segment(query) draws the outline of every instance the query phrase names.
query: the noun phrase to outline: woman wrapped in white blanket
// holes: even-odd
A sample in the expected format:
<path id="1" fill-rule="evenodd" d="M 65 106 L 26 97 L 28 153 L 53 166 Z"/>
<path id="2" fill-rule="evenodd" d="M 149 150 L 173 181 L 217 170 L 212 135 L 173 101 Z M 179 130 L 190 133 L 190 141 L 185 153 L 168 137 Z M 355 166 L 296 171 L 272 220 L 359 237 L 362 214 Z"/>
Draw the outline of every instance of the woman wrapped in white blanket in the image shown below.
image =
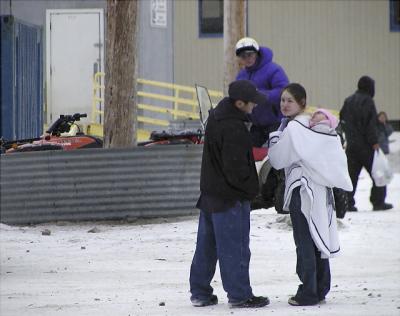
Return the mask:
<path id="1" fill-rule="evenodd" d="M 292 223 L 297 255 L 297 272 L 302 283 L 299 287 L 296 295 L 288 300 L 290 305 L 314 305 L 324 300 L 330 288 L 330 271 L 328 258 L 333 256 L 339 252 L 340 248 L 337 234 L 336 219 L 332 187 L 342 188 L 347 191 L 352 191 L 352 186 L 347 167 L 347 159 L 338 135 L 334 131 L 334 120 L 329 112 L 322 110 L 327 119 L 321 122 L 317 120 L 311 120 L 309 115 L 304 114 L 306 103 L 306 92 L 300 84 L 292 83 L 283 90 L 281 98 L 281 111 L 286 116 L 277 132 L 270 133 L 269 146 L 269 158 L 273 167 L 277 169 L 284 168 L 286 181 L 284 201 L 284 209 L 290 212 Z"/>

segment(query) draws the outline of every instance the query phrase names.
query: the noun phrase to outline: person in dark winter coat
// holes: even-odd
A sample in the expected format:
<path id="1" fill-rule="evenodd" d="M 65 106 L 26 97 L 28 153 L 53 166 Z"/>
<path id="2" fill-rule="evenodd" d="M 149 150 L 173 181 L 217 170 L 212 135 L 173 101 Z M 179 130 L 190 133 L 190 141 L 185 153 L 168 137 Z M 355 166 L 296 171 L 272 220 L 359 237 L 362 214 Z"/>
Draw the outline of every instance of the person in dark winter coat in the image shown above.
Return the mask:
<path id="1" fill-rule="evenodd" d="M 378 139 L 379 145 L 382 150 L 385 154 L 389 154 L 390 150 L 389 149 L 389 136 L 393 133 L 393 129 L 392 125 L 388 122 L 388 120 L 386 112 L 381 111 L 378 115 Z"/>
<path id="2" fill-rule="evenodd" d="M 190 280 L 191 301 L 194 306 L 200 307 L 217 304 L 218 300 L 210 284 L 215 272 L 217 260 L 219 263 L 221 278 L 231 307 L 261 307 L 269 304 L 269 298 L 260 296 L 254 296 L 250 285 L 249 274 L 250 251 L 249 244 L 250 220 L 250 201 L 258 193 L 258 179 L 252 152 L 251 138 L 245 123 L 247 119 L 247 114 L 251 112 L 255 105 L 265 101 L 265 97 L 259 93 L 253 83 L 247 80 L 239 80 L 231 83 L 229 87 L 229 96 L 220 101 L 216 108 L 211 110 L 206 127 L 201 170 L 200 187 L 201 194 L 197 204 L 200 212 L 196 249 L 191 266 L 190 275 Z"/>
<path id="3" fill-rule="evenodd" d="M 375 83 L 373 79 L 367 76 L 362 76 L 358 82 L 358 90 L 346 99 L 340 113 L 340 120 L 347 142 L 346 151 L 348 162 L 349 173 L 353 184 L 353 191 L 349 193 L 350 211 L 357 211 L 354 199 L 359 175 L 363 167 L 367 170 L 370 175 L 372 180 L 371 172 L 374 154 L 374 151 L 379 148 L 378 137 L 377 114 L 375 104 L 373 98 L 375 94 Z M 385 202 L 386 194 L 386 186 L 382 187 L 377 187 L 373 181 L 373 186 L 371 190 L 370 199 L 374 211 L 390 209 L 394 206 Z"/>
<path id="4" fill-rule="evenodd" d="M 254 39 L 246 37 L 238 41 L 236 45 L 236 54 L 240 59 L 244 66 L 237 75 L 236 80 L 245 79 L 250 80 L 256 85 L 257 89 L 267 97 L 267 101 L 263 104 L 259 104 L 254 110 L 250 117 L 253 124 L 250 131 L 252 135 L 253 145 L 260 148 L 268 139 L 269 133 L 276 130 L 279 126 L 283 116 L 280 109 L 280 96 L 283 89 L 289 82 L 287 75 L 281 66 L 273 62 L 273 53 L 271 49 L 267 47 L 260 47 Z"/>

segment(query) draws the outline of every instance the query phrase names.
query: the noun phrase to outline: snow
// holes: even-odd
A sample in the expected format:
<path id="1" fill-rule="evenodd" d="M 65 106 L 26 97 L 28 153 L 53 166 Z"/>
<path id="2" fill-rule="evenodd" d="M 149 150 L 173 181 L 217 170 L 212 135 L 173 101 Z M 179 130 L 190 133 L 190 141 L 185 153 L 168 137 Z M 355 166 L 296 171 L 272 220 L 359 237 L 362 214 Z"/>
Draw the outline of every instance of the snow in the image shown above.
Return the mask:
<path id="1" fill-rule="evenodd" d="M 251 217 L 251 244 L 252 256 L 250 269 L 252 285 L 255 295 L 268 295 L 272 304 L 260 309 L 229 309 L 218 271 L 212 283 L 220 303 L 212 307 L 198 308 L 192 307 L 189 300 L 188 283 L 190 265 L 195 245 L 197 226 L 197 216 L 143 220 L 119 223 L 115 222 L 55 223 L 32 226 L 10 226 L 0 223 L 0 276 L 0 315 L 9 316 L 39 315 L 43 316 L 58 315 L 186 315 L 376 315 L 400 315 L 400 151 L 400 133 L 396 132 L 392 137 L 390 160 L 396 175 L 388 188 L 387 201 L 394 204 L 394 209 L 383 212 L 373 212 L 369 201 L 370 179 L 365 172 L 361 174 L 356 200 L 359 212 L 347 214 L 344 220 L 339 220 L 339 233 L 342 250 L 342 255 L 331 260 L 332 288 L 328 295 L 326 304 L 312 307 L 294 307 L 287 304 L 287 298 L 295 292 L 298 282 L 295 272 L 295 250 L 291 230 L 286 217 L 277 215 L 273 209 L 253 211 Z"/>

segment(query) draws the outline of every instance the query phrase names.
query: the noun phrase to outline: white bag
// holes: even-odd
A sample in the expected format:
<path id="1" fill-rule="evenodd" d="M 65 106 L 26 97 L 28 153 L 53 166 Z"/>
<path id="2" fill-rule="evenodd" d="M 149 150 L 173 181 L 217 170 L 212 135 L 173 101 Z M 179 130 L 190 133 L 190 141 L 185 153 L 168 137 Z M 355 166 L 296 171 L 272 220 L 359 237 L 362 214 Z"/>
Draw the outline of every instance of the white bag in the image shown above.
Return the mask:
<path id="1" fill-rule="evenodd" d="M 389 163 L 385 155 L 381 149 L 377 149 L 379 150 L 375 150 L 374 155 L 371 173 L 376 186 L 380 187 L 385 186 L 390 183 L 393 177 L 393 172 L 390 167 Z"/>

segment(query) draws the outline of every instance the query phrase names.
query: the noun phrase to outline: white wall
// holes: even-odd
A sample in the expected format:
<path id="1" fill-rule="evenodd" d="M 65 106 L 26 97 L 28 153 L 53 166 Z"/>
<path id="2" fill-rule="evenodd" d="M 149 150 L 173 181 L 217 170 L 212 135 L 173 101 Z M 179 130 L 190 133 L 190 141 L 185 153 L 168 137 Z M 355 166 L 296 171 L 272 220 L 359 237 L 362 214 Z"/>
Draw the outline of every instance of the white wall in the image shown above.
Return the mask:
<path id="1" fill-rule="evenodd" d="M 316 1 L 292 0 L 248 0 L 248 25 L 249 35 L 255 38 L 260 44 L 273 48 L 275 61 L 283 66 L 292 82 L 296 81 L 301 83 L 306 87 L 311 105 L 320 105 L 334 109 L 340 109 L 345 98 L 356 90 L 356 84 L 360 76 L 367 74 L 376 79 L 376 102 L 378 110 L 386 110 L 391 119 L 400 119 L 400 100 L 399 96 L 400 78 L 400 32 L 390 32 L 389 23 L 389 1 L 371 0 L 320 0 Z M 222 90 L 223 70 L 223 55 L 222 38 L 198 38 L 198 0 L 187 0 L 175 2 L 175 35 L 174 46 L 175 82 L 182 84 L 191 84 L 199 82 L 214 89 Z"/>

